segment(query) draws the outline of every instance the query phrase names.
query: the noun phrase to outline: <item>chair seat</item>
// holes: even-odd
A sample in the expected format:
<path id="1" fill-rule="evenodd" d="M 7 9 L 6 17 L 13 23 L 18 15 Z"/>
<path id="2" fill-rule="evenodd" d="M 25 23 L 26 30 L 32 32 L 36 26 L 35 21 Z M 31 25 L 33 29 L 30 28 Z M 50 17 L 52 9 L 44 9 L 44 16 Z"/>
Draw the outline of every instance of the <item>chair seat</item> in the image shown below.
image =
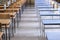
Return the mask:
<path id="1" fill-rule="evenodd" d="M 58 11 L 58 9 L 54 9 L 53 8 L 49 9 L 37 9 L 40 11 Z"/>
<path id="2" fill-rule="evenodd" d="M 44 8 L 42 9 L 47 8 L 53 8 L 53 6 L 48 5 L 50 6 L 46 5 L 39 5 L 41 6 L 36 5 L 37 8 Z"/>
<path id="3" fill-rule="evenodd" d="M 41 12 L 40 16 L 60 16 L 60 14 L 49 13 L 43 14 Z"/>
<path id="4" fill-rule="evenodd" d="M 35 6 L 50 6 L 52 5 L 44 4 L 38 4 Z"/>
<path id="5" fill-rule="evenodd" d="M 60 16 L 60 14 L 55 14 L 51 13 L 53 14 L 40 14 L 40 16 Z"/>
<path id="6" fill-rule="evenodd" d="M 49 8 L 39 8 L 39 10 L 57 10 L 59 9 Z"/>
<path id="7" fill-rule="evenodd" d="M 52 7 L 52 8 L 54 7 L 49 5 L 47 6 L 42 6 L 36 5 L 38 8 L 43 7 L 47 7 L 45 8 Z"/>
<path id="8" fill-rule="evenodd" d="M 55 19 L 51 20 L 52 19 L 45 19 L 47 20 L 42 20 L 43 24 L 46 25 L 60 25 L 60 20 Z"/>
<path id="9" fill-rule="evenodd" d="M 37 1 L 34 3 L 39 3 L 39 4 L 43 3 L 46 4 L 50 4 L 50 3 L 45 1 L 43 2 Z"/>
<path id="10" fill-rule="evenodd" d="M 34 0 L 37 2 L 49 2 L 49 0 L 48 1 L 44 0 Z"/>
<path id="11" fill-rule="evenodd" d="M 42 0 L 36 0 L 35 3 L 43 3 L 48 4 L 48 0 L 47 2 L 44 0 L 40 1 Z"/>
<path id="12" fill-rule="evenodd" d="M 35 1 L 39 2 L 38 1 L 42 2 L 46 0 L 35 0 Z"/>
<path id="13" fill-rule="evenodd" d="M 56 31 L 46 32 L 48 39 L 49 40 L 60 40 L 60 31 L 58 31 L 54 30 Z M 58 30 L 58 29 L 57 28 L 57 30 Z"/>
<path id="14" fill-rule="evenodd" d="M 53 8 L 53 6 L 35 6 L 39 8 L 42 7 L 49 8 Z"/>
<path id="15" fill-rule="evenodd" d="M 34 3 L 39 3 L 39 4 L 43 3 L 48 4 L 45 2 L 36 2 Z"/>
<path id="16" fill-rule="evenodd" d="M 41 3 L 43 2 L 35 2 L 35 4 L 48 4 L 50 3 L 45 2 Z M 50 4 L 50 5 L 51 5 L 52 4 Z"/>
<path id="17" fill-rule="evenodd" d="M 46 11 L 44 12 L 40 11 L 40 16 L 60 16 L 60 14 L 59 13 L 55 13 L 52 11 Z"/>

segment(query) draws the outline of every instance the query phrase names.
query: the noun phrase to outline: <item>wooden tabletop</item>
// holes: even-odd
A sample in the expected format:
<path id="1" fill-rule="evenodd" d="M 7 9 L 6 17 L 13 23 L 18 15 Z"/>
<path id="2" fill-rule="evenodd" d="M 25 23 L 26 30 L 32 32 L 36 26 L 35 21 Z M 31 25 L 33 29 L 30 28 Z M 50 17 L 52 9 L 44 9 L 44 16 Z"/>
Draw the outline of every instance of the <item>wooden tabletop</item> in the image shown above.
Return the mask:
<path id="1" fill-rule="evenodd" d="M 9 8 L 7 9 L 5 10 L 7 11 L 11 11 L 9 10 L 14 11 L 18 11 L 20 9 L 18 8 Z"/>
<path id="2" fill-rule="evenodd" d="M 16 14 L 16 12 L 4 12 L 0 13 L 1 14 L 8 14 L 12 17 L 14 17 Z"/>
<path id="3" fill-rule="evenodd" d="M 4 25 L 6 25 L 10 24 L 11 20 L 9 19 L 0 19 L 0 23 Z"/>
<path id="4" fill-rule="evenodd" d="M 9 7 L 15 6 L 13 7 L 22 7 L 23 5 L 26 1 L 27 0 L 22 0 L 18 1 Z"/>
<path id="5" fill-rule="evenodd" d="M 7 12 L 11 11 L 16 12 L 20 9 L 18 8 L 7 8 L 6 10 L 2 9 L 0 9 L 0 11 L 9 11 Z"/>
<path id="6" fill-rule="evenodd" d="M 22 5 L 27 1 L 25 0 L 17 0 L 17 2 L 16 2 L 9 6 L 10 7 L 14 7 L 12 6 L 17 7 L 19 8 L 23 6 Z M 0 8 L 3 8 L 5 6 L 0 6 Z"/>
<path id="7" fill-rule="evenodd" d="M 19 1 L 17 2 L 12 4 L 10 7 L 14 7 L 12 6 L 17 7 L 21 7 L 22 6 L 21 1 Z"/>
<path id="8" fill-rule="evenodd" d="M 8 9 L 4 10 L 4 8 L 1 9 L 1 7 L 2 7 L 4 6 L 0 6 L 0 10 L 0 11 L 4 12 L 3 11 L 9 11 L 7 12 L 11 11 L 16 12 L 20 9 L 20 6 L 21 8 L 26 1 L 27 0 L 18 0 L 16 1 L 18 2 L 14 3 L 8 7 L 6 8 Z"/>

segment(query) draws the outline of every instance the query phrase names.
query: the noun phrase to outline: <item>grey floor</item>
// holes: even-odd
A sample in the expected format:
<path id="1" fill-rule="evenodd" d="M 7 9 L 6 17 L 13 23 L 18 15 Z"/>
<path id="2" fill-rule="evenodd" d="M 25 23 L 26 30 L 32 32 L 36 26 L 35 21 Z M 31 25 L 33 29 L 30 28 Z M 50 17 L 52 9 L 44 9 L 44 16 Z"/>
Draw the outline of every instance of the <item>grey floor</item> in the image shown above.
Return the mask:
<path id="1" fill-rule="evenodd" d="M 19 22 L 19 26 L 16 31 L 15 36 L 10 39 L 14 40 L 40 40 L 40 25 L 38 19 L 39 21 L 39 19 L 36 12 L 35 13 L 35 8 L 33 7 L 27 7 L 26 9 L 25 7 L 23 14 L 21 16 L 21 22 Z"/>

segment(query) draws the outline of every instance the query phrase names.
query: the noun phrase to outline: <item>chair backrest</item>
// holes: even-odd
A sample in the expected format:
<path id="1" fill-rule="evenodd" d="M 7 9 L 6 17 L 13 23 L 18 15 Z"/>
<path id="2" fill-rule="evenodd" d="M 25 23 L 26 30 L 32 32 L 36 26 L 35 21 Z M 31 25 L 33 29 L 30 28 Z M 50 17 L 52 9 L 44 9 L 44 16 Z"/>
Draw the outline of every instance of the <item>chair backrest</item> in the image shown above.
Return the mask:
<path id="1" fill-rule="evenodd" d="M 8 14 L 0 14 L 0 19 L 10 19 L 10 15 Z"/>

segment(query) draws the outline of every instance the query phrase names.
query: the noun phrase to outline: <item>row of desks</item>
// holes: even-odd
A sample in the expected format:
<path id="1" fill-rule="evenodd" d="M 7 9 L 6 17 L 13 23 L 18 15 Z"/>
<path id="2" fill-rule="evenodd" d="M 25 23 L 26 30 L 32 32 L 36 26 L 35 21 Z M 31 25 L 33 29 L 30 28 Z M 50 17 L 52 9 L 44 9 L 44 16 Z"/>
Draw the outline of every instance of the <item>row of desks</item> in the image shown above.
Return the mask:
<path id="1" fill-rule="evenodd" d="M 23 5 L 25 5 L 26 2 L 26 0 L 17 0 L 17 2 L 14 3 L 8 7 L 7 8 L 5 11 L 4 8 L 3 8 L 4 6 L 0 6 L 0 8 L 2 8 L 2 9 L 0 9 L 0 15 L 6 15 L 9 14 L 10 17 L 9 19 L 4 19 L 2 18 L 2 19 L 0 19 L 0 23 L 5 26 L 5 31 L 6 31 L 6 34 L 5 35 L 6 35 L 6 40 L 7 40 L 7 36 L 8 34 L 7 34 L 7 29 L 11 28 L 6 25 L 10 25 L 11 23 L 10 23 L 12 18 L 12 26 L 14 25 L 15 26 L 15 22 L 13 20 L 15 20 L 17 14 L 21 14 L 19 13 L 23 6 Z M 15 27 L 12 27 L 12 32 L 14 36 L 13 30 L 15 31 L 14 29 Z M 9 40 L 10 40 L 10 31 L 9 31 Z M 1 18 L 1 16 L 0 17 Z M 3 16 L 4 17 L 4 16 Z M 8 16 L 7 17 L 8 17 Z M 14 24 L 13 24 L 14 23 Z M 11 29 L 10 30 L 11 30 Z"/>
<path id="2" fill-rule="evenodd" d="M 4 9 L 0 9 L 0 15 L 2 13 L 12 15 L 14 16 L 18 10 L 20 10 L 23 5 L 26 1 L 27 0 L 23 1 L 25 0 L 20 0 L 22 1 L 19 1 L 13 4 L 5 10 Z"/>

